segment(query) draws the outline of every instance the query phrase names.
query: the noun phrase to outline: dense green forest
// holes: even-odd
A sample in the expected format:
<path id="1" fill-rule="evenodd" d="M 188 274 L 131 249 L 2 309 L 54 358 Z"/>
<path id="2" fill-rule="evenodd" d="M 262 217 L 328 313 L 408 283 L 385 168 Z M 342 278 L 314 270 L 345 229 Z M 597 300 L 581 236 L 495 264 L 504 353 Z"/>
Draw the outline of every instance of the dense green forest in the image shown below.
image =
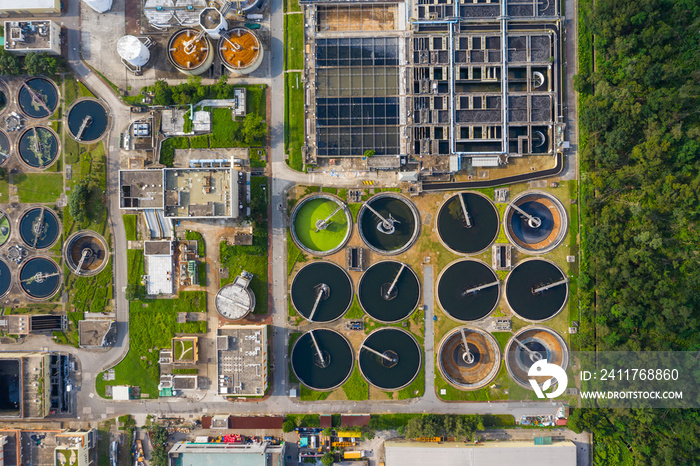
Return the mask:
<path id="1" fill-rule="evenodd" d="M 700 129 L 700 3 L 695 0 L 597 0 L 580 6 L 579 46 L 580 68 L 574 84 L 579 93 L 579 111 L 582 203 L 582 262 L 581 295 L 584 319 L 580 340 L 583 350 L 671 350 L 696 351 L 700 349 Z M 649 410 L 574 410 L 570 424 L 571 428 L 590 430 L 595 434 L 595 464 L 700 464 L 700 413 L 695 410 Z"/>

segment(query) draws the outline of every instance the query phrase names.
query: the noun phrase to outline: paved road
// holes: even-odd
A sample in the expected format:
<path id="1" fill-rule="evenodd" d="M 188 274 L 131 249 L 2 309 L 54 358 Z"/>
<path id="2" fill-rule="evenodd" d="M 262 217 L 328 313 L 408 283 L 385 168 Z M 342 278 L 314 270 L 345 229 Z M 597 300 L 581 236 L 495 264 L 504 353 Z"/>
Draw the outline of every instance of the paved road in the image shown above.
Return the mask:
<path id="1" fill-rule="evenodd" d="M 423 269 L 423 296 L 425 327 L 424 349 L 425 361 L 425 393 L 423 399 L 433 405 L 439 403 L 435 390 L 435 381 L 434 364 L 435 360 L 434 349 L 434 286 L 433 269 L 431 265 L 425 265 Z"/>
<path id="2" fill-rule="evenodd" d="M 295 183 L 332 185 L 342 187 L 350 187 L 365 179 L 378 179 L 373 174 L 353 174 L 346 177 L 339 177 L 326 173 L 308 175 L 291 170 L 284 161 L 284 95 L 283 62 L 284 52 L 282 0 L 272 0 L 271 78 L 269 82 L 271 99 L 271 232 L 273 335 L 273 391 L 269 398 L 260 402 L 228 402 L 224 400 L 195 402 L 179 399 L 166 399 L 154 401 L 116 402 L 99 398 L 94 391 L 94 379 L 101 371 L 114 365 L 128 352 L 129 335 L 128 328 L 129 309 L 124 293 L 127 280 L 126 242 L 124 227 L 118 204 L 118 171 L 120 131 L 127 127 L 130 120 L 129 110 L 111 91 L 80 59 L 79 0 L 68 0 L 67 14 L 61 19 L 67 30 L 69 66 L 81 80 L 106 102 L 112 113 L 112 123 L 107 141 L 107 177 L 108 213 L 113 240 L 114 280 L 118 334 L 116 345 L 110 349 L 93 350 L 79 349 L 58 345 L 49 338 L 36 335 L 22 344 L 4 345 L 5 349 L 40 350 L 45 349 L 69 352 L 80 360 L 77 384 L 78 417 L 84 420 L 105 418 L 128 413 L 135 414 L 157 413 L 182 415 L 208 413 L 255 414 L 281 414 L 290 412 L 317 413 L 417 412 L 506 414 L 521 415 L 554 413 L 557 405 L 551 402 L 531 403 L 480 403 L 448 404 L 437 401 L 432 383 L 433 373 L 432 341 L 426 338 L 427 382 L 426 397 L 400 402 L 327 402 L 301 403 L 288 397 L 287 388 L 287 357 L 286 353 L 288 334 L 286 327 L 287 304 L 286 287 L 286 191 Z M 426 333 L 432 335 L 432 268 L 428 266 L 425 270 Z"/>

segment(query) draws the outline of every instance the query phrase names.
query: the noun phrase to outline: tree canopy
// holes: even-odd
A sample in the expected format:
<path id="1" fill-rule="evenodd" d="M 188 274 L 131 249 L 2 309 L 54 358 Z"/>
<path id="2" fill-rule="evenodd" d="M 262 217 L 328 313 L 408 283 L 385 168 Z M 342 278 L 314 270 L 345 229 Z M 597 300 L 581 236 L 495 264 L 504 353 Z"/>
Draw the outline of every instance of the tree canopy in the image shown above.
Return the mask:
<path id="1" fill-rule="evenodd" d="M 574 83 L 580 94 L 580 149 L 582 178 L 582 242 L 583 258 L 580 282 L 583 323 L 579 341 L 583 350 L 673 350 L 696 351 L 700 348 L 700 321 L 695 314 L 700 305 L 700 238 L 697 233 L 700 217 L 700 118 L 700 45 L 697 32 L 700 28 L 700 5 L 694 0 L 596 0 L 590 12 L 588 4 L 581 5 L 582 31 L 592 31 L 594 35 L 580 35 L 580 72 Z M 570 419 L 570 427 L 594 432 L 596 464 L 695 464 L 700 462 L 700 420 L 697 410 L 575 410 Z"/>

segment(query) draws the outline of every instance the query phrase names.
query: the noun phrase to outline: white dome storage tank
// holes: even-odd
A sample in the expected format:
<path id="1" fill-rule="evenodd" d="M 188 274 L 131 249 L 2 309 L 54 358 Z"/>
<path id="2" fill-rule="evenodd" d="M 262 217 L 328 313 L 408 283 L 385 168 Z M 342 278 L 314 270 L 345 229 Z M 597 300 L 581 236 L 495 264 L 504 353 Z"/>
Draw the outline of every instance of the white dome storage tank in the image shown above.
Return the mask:
<path id="1" fill-rule="evenodd" d="M 126 35 L 119 39 L 117 46 L 117 51 L 120 57 L 135 67 L 141 67 L 146 65 L 150 58 L 150 53 L 146 45 L 133 35 Z"/>
<path id="2" fill-rule="evenodd" d="M 110 10 L 112 5 L 112 0 L 83 0 L 85 4 L 89 6 L 94 10 L 99 13 L 104 13 Z"/>

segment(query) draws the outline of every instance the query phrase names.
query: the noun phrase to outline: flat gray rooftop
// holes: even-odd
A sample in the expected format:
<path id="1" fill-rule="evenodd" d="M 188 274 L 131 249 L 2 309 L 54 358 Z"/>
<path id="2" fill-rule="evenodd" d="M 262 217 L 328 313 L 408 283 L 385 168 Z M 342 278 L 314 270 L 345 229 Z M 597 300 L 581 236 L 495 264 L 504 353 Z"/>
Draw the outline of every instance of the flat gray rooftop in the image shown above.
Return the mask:
<path id="1" fill-rule="evenodd" d="M 231 326 L 220 327 L 217 334 L 218 378 L 219 394 L 226 396 L 263 396 L 267 385 L 267 331 L 266 326 Z"/>
<path id="2" fill-rule="evenodd" d="M 119 175 L 120 177 L 120 207 L 124 209 L 142 209 L 163 208 L 163 170 L 122 170 Z"/>
<path id="3" fill-rule="evenodd" d="M 536 445 L 532 442 L 519 441 L 509 442 L 489 442 L 478 445 L 450 442 L 438 444 L 430 444 L 415 442 L 385 442 L 385 448 L 386 466 L 401 466 L 413 464 L 433 464 L 443 466 L 450 466 L 509 465 L 514 464 L 546 466 L 573 466 L 577 465 L 575 444 L 568 440 L 547 445 Z"/>

